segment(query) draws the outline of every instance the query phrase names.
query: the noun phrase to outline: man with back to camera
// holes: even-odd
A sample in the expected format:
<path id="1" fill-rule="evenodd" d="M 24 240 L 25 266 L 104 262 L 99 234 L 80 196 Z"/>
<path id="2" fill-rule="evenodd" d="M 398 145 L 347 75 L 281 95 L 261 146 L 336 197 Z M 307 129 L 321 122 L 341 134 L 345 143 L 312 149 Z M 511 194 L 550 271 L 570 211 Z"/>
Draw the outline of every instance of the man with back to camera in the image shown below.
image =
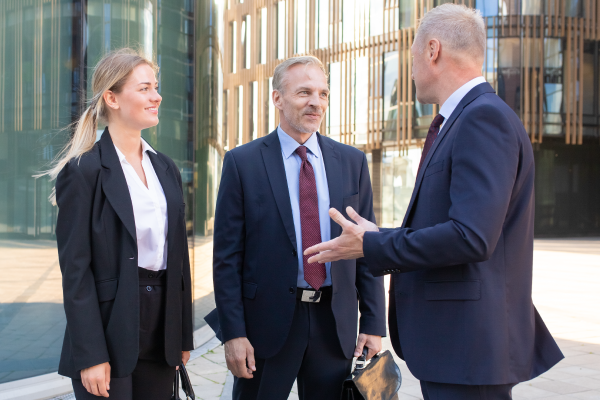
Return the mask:
<path id="1" fill-rule="evenodd" d="M 365 219 L 374 222 L 371 187 L 366 156 L 361 151 L 323 136 L 317 132 L 327 108 L 329 91 L 324 67 L 316 57 L 307 56 L 291 58 L 278 65 L 274 71 L 272 100 L 278 109 L 281 123 L 275 132 L 229 151 L 225 156 L 215 215 L 213 279 L 218 319 L 228 367 L 235 376 L 233 399 L 286 400 L 297 377 L 300 400 L 339 400 L 343 381 L 351 371 L 352 357 L 361 354 L 365 345 L 368 349 L 368 359 L 381 350 L 381 337 L 386 334 L 383 277 L 373 277 L 362 260 L 308 264 L 302 254 L 305 249 L 322 241 L 339 236 L 341 229 L 328 216 L 329 207 L 344 208 L 351 205 Z M 358 306 L 361 312 L 357 344 Z M 211 326 L 216 326 L 213 312 Z"/>
<path id="2" fill-rule="evenodd" d="M 428 12 L 421 21 L 411 50 L 413 57 L 413 77 L 419 102 L 426 104 L 441 104 L 440 113 L 435 117 L 427 135 L 413 193 L 401 228 L 382 230 L 349 210 L 348 214 L 358 225 L 351 222 L 334 209 L 329 214 L 344 228 L 341 237 L 306 250 L 306 254 L 320 253 L 310 258 L 309 262 L 359 258 L 365 260 L 374 277 L 392 273 L 390 292 L 389 325 L 391 341 L 396 352 L 420 381 L 424 400 L 510 399 L 512 388 L 519 382 L 529 380 L 548 370 L 563 357 L 531 301 L 534 210 L 534 158 L 528 136 L 518 117 L 495 93 L 481 75 L 486 43 L 486 28 L 479 11 L 453 4 L 444 4 Z"/>

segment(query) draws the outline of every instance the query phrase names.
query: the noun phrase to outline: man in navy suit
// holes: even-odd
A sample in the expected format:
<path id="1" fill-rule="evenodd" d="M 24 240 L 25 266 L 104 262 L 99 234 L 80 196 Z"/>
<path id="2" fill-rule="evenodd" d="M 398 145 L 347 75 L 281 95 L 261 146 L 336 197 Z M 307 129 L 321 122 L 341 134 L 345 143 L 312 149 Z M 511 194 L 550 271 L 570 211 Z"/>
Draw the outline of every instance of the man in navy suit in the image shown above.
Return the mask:
<path id="1" fill-rule="evenodd" d="M 297 377 L 300 399 L 313 400 L 339 399 L 343 381 L 351 371 L 352 357 L 360 355 L 366 345 L 370 358 L 381 349 L 381 336 L 385 335 L 385 300 L 383 278 L 373 276 L 362 259 L 308 264 L 303 251 L 314 244 L 339 236 L 342 229 L 329 218 L 329 207 L 344 208 L 351 205 L 365 219 L 374 222 L 371 187 L 366 156 L 361 151 L 323 136 L 317 132 L 328 104 L 329 92 L 325 70 L 316 57 L 297 57 L 286 60 L 275 69 L 273 80 L 273 101 L 279 112 L 281 124 L 271 134 L 229 151 L 225 156 L 216 209 L 214 237 L 214 289 L 221 340 L 225 343 L 226 364 L 235 376 L 233 399 L 286 400 Z"/>
<path id="2" fill-rule="evenodd" d="M 421 21 L 412 49 L 413 73 L 418 99 L 423 104 L 441 104 L 440 113 L 434 119 L 426 139 L 415 186 L 402 227 L 394 229 L 378 229 L 374 224 L 348 212 L 357 225 L 348 221 L 333 209 L 329 214 L 344 227 L 341 237 L 307 250 L 306 254 L 316 254 L 309 261 L 329 262 L 340 259 L 362 258 L 374 275 L 392 274 L 390 291 L 389 326 L 392 346 L 420 382 L 424 398 L 433 400 L 510 399 L 512 387 L 519 382 L 532 379 L 555 365 L 563 356 L 534 307 L 531 300 L 534 209 L 534 162 L 532 149 L 528 136 L 516 114 L 498 97 L 481 75 L 486 42 L 485 23 L 476 10 L 453 4 L 444 4 L 428 12 Z"/>

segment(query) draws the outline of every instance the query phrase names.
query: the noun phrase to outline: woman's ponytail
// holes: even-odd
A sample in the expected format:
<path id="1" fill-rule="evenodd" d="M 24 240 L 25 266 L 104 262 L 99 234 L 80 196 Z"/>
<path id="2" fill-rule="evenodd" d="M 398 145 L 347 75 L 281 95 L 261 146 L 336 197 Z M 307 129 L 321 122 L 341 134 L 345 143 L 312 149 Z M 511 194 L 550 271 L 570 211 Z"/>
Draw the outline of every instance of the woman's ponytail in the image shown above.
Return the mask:
<path id="1" fill-rule="evenodd" d="M 96 66 L 92 78 L 92 86 L 93 96 L 90 101 L 89 105 L 79 118 L 70 127 L 74 132 L 72 137 L 64 148 L 59 152 L 50 169 L 35 176 L 37 178 L 47 175 L 53 181 L 67 163 L 75 158 L 79 159 L 83 154 L 91 150 L 96 140 L 98 124 L 100 120 L 108 122 L 103 95 L 108 90 L 118 94 L 134 68 L 142 64 L 146 64 L 150 66 L 158 73 L 158 67 L 154 62 L 146 58 L 140 53 L 128 48 L 124 48 L 111 52 L 104 56 Z M 54 187 L 48 201 L 55 205 L 57 200 Z"/>

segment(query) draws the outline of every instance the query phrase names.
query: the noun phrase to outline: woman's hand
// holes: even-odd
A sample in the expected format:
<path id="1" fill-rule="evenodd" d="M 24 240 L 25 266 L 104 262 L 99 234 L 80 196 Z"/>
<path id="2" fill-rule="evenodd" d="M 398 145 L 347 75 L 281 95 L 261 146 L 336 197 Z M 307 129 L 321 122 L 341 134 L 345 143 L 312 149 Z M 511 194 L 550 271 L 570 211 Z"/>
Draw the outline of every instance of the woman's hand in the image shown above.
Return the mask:
<path id="1" fill-rule="evenodd" d="M 187 365 L 187 363 L 190 357 L 190 351 L 182 351 L 182 361 L 184 365 Z M 176 369 L 177 371 L 179 368 L 179 366 L 177 366 Z"/>
<path id="2" fill-rule="evenodd" d="M 81 370 L 81 377 L 82 383 L 88 392 L 96 396 L 110 397 L 109 396 L 108 390 L 110 390 L 110 374 L 111 368 L 109 363 L 105 361 L 105 363 Z"/>

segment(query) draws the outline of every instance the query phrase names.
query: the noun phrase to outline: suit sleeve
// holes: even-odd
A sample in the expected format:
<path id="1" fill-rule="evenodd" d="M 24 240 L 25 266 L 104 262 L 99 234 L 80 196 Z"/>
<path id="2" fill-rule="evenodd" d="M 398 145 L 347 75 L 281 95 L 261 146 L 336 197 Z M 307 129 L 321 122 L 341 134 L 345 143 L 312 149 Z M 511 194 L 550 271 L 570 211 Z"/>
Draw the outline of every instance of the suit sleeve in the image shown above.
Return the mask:
<path id="1" fill-rule="evenodd" d="M 515 182 L 519 159 L 519 144 L 515 129 L 501 111 L 490 105 L 481 105 L 469 110 L 458 127 L 452 149 L 449 221 L 422 229 L 401 228 L 382 232 L 367 232 L 364 237 L 363 250 L 371 272 L 376 276 L 391 272 L 405 272 L 485 261 L 491 257 L 500 236 Z"/>
<path id="2" fill-rule="evenodd" d="M 79 160 L 73 159 L 64 166 L 56 181 L 56 199 L 59 210 L 57 221 L 56 232 L 60 266 L 62 274 L 63 301 L 71 344 L 73 361 L 77 371 L 110 361 L 106 343 L 94 278 L 91 268 L 91 227 L 93 190 L 85 178 L 79 166 Z"/>
<path id="3" fill-rule="evenodd" d="M 242 267 L 244 256 L 245 230 L 244 197 L 240 178 L 234 156 L 231 151 L 226 153 L 224 160 L 221 181 L 218 193 L 215 215 L 213 261 L 213 277 L 215 298 L 222 336 L 222 342 L 241 337 L 246 337 L 244 310 L 242 299 Z"/>
<path id="4" fill-rule="evenodd" d="M 192 289 L 191 274 L 188 243 L 187 232 L 184 216 L 182 233 L 184 242 L 183 249 L 183 267 L 182 272 L 183 276 L 182 311 L 182 351 L 190 351 L 194 349 L 193 336 L 193 324 L 192 301 Z M 175 163 L 172 161 L 172 168 L 175 168 L 177 180 L 183 195 L 183 188 L 181 175 Z"/>
<path id="5" fill-rule="evenodd" d="M 381 336 L 386 336 L 385 299 L 384 281 L 382 277 L 374 277 L 369 270 L 364 257 L 356 260 L 356 286 L 360 297 L 359 304 L 360 314 L 359 332 L 372 335 Z M 363 159 L 359 187 L 359 210 L 356 211 L 364 218 L 376 224 L 373 208 L 373 197 L 367 161 L 366 157 L 363 153 Z"/>

